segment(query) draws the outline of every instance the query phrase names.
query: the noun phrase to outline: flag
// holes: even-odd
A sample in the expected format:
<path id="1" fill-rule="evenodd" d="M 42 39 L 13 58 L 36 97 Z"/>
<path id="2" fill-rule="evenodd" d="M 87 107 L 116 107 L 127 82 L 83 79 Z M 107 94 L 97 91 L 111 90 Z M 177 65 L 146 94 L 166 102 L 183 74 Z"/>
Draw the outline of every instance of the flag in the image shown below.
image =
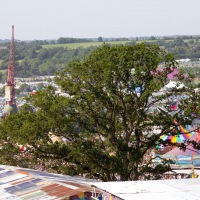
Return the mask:
<path id="1" fill-rule="evenodd" d="M 174 111 L 176 111 L 178 108 L 177 102 L 173 102 L 170 106 L 170 109 Z"/>

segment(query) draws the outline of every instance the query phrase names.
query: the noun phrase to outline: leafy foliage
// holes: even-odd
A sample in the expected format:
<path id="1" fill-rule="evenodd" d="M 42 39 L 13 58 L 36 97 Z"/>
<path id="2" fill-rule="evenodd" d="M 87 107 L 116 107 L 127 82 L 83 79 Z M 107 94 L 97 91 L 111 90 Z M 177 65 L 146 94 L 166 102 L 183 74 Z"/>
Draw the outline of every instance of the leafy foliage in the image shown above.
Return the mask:
<path id="1" fill-rule="evenodd" d="M 188 105 L 199 102 L 199 98 L 192 89 L 182 90 L 173 89 L 167 93 L 156 96 L 152 95 L 159 91 L 166 84 L 167 76 L 177 65 L 172 54 L 167 53 L 161 50 L 157 45 L 141 44 L 129 46 L 114 46 L 104 45 L 94 51 L 83 61 L 76 60 L 72 62 L 57 76 L 55 80 L 65 94 L 64 96 L 56 95 L 54 88 L 50 87 L 38 92 L 27 100 L 28 104 L 21 108 L 20 113 L 9 116 L 2 122 L 0 132 L 0 137 L 2 141 L 7 141 L 6 145 L 2 144 L 1 155 L 1 163 L 9 164 L 13 160 L 22 167 L 27 163 L 27 158 L 20 156 L 20 162 L 14 158 L 19 154 L 16 150 L 19 144 L 25 145 L 31 148 L 30 158 L 28 167 L 34 167 L 35 163 L 40 162 L 44 164 L 49 170 L 52 169 L 60 173 L 64 173 L 73 175 L 80 174 L 107 181 L 119 179 L 122 180 L 155 179 L 159 178 L 161 174 L 169 169 L 169 163 L 164 160 L 161 164 L 155 165 L 152 155 L 152 151 L 156 145 L 163 142 L 160 138 L 161 135 L 168 134 L 176 134 L 172 130 L 178 126 L 174 122 L 174 118 L 183 124 L 191 123 L 191 109 Z M 179 107 L 181 108 L 173 115 L 168 114 L 157 110 L 152 111 L 152 107 L 156 108 L 169 101 L 175 96 L 186 92 L 190 98 L 180 100 Z M 161 62 L 164 70 L 158 70 L 158 66 Z M 155 127 L 159 129 L 160 133 L 154 134 Z M 176 77 L 184 80 L 181 73 Z M 65 138 L 65 142 L 61 142 L 61 137 Z M 53 140 L 54 137 L 57 137 L 57 141 Z M 7 157 L 11 157 L 10 161 Z"/>

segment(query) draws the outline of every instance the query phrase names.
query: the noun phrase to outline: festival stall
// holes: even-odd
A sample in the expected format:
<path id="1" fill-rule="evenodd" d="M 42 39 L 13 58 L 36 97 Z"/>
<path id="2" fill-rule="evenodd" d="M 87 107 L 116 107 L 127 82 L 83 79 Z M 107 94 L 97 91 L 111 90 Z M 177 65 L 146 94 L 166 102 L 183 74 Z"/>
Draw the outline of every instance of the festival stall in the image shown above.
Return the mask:
<path id="1" fill-rule="evenodd" d="M 184 150 L 182 150 L 178 147 L 175 148 L 161 156 L 162 158 L 169 159 L 173 160 L 175 162 L 175 166 L 178 167 L 189 167 L 193 166 L 196 167 L 200 167 L 200 150 L 196 149 L 193 148 L 192 144 L 188 144 L 187 146 L 186 144 L 186 149 Z M 200 140 L 199 141 L 200 136 L 200 132 L 198 131 L 197 131 L 189 138 L 192 142 L 192 140 L 198 143 Z"/>
<path id="2" fill-rule="evenodd" d="M 193 131 L 192 133 L 192 127 L 191 125 L 187 125 L 185 128 L 181 125 L 179 125 L 177 129 L 175 134 L 171 135 L 171 133 L 169 134 L 163 135 L 159 138 L 164 141 L 168 140 L 172 143 L 182 143 L 187 140 L 191 138 L 194 133 Z M 156 148 L 156 154 L 162 154 L 166 153 L 174 148 L 172 147 L 174 146 L 169 146 L 157 145 Z"/>

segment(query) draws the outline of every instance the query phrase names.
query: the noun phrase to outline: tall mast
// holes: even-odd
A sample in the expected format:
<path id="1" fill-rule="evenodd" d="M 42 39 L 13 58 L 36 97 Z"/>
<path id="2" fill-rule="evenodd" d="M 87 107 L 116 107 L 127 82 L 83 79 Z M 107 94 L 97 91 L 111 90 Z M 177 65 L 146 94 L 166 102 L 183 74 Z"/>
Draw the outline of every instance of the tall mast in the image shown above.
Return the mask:
<path id="1" fill-rule="evenodd" d="M 10 52 L 8 68 L 8 73 L 7 82 L 6 87 L 7 85 L 7 92 L 6 90 L 7 95 L 6 95 L 7 97 L 6 104 L 11 104 L 9 105 L 15 104 L 15 82 L 14 77 L 15 69 L 14 71 L 15 67 L 15 52 L 14 35 L 14 26 L 12 26 L 12 36 L 10 46 Z"/>

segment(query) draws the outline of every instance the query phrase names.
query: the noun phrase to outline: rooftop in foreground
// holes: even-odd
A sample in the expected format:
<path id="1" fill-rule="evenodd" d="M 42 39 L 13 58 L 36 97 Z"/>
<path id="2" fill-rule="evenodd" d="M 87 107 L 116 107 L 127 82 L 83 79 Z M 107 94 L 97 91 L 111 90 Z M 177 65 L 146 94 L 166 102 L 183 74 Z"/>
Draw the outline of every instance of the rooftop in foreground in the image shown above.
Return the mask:
<path id="1" fill-rule="evenodd" d="M 41 199 L 39 200 L 46 199 L 57 199 L 55 200 L 63 199 L 67 199 L 74 196 L 81 199 L 81 197 L 86 195 L 90 193 L 91 189 L 90 185 L 94 180 L 77 177 L 73 177 L 64 175 L 55 174 L 39 171 L 17 167 L 2 165 L 0 165 L 0 200 L 9 199 L 15 199 L 19 200 L 24 199 Z"/>
<path id="2" fill-rule="evenodd" d="M 190 179 L 183 179 L 161 180 L 139 181 L 114 182 L 104 182 L 94 183 L 93 186 L 93 190 L 100 189 L 103 196 L 103 198 L 107 198 L 107 199 L 111 198 L 115 200 L 167 200 L 171 199 L 176 200 L 199 200 L 200 198 L 200 179 L 198 178 L 192 178 Z"/>

